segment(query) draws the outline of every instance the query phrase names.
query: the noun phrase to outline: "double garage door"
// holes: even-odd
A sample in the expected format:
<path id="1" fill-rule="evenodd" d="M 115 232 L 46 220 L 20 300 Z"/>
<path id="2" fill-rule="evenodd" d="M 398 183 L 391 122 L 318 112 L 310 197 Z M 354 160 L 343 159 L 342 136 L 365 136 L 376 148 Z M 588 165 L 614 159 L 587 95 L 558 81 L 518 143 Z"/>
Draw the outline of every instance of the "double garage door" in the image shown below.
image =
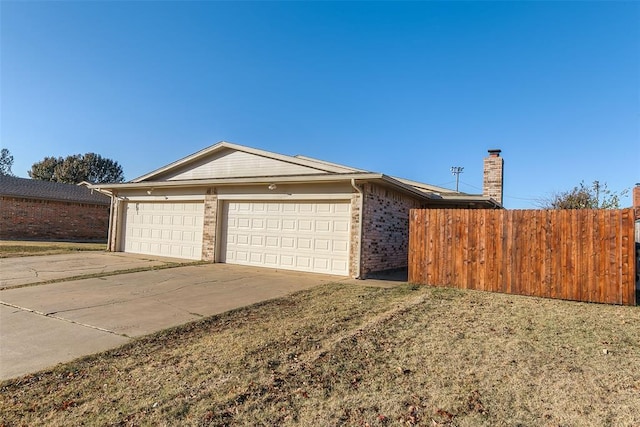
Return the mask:
<path id="1" fill-rule="evenodd" d="M 350 215 L 349 204 L 345 202 L 240 202 L 231 201 L 224 204 L 220 254 L 221 262 L 341 275 L 348 275 L 349 255 L 349 233 Z"/>
<path id="2" fill-rule="evenodd" d="M 348 275 L 349 257 L 349 242 L 350 206 L 348 202 L 325 202 L 225 201 L 222 205 L 219 245 L 219 262 L 341 275 Z M 194 259 L 201 259 L 204 216 L 204 206 L 202 202 L 140 203 L 129 202 L 126 208 L 125 222 L 124 251 L 129 252 Z"/>

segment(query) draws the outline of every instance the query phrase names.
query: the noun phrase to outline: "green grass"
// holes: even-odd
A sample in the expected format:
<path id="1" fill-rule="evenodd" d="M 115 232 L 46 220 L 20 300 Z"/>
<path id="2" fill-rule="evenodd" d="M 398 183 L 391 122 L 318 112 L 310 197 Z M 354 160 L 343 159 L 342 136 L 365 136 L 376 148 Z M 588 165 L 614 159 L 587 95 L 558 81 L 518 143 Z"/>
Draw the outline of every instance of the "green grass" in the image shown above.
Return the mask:
<path id="1" fill-rule="evenodd" d="M 18 241 L 0 241 L 0 258 L 17 257 L 39 255 L 48 255 L 70 253 L 82 251 L 106 251 L 106 243 L 85 243 L 63 242 Z"/>
<path id="2" fill-rule="evenodd" d="M 0 425 L 221 425 L 426 426 L 640 426 L 640 311 L 635 307 L 608 306 L 449 289 L 405 285 L 389 289 L 331 284 L 234 311 L 142 338 L 123 347 L 0 384 Z"/>

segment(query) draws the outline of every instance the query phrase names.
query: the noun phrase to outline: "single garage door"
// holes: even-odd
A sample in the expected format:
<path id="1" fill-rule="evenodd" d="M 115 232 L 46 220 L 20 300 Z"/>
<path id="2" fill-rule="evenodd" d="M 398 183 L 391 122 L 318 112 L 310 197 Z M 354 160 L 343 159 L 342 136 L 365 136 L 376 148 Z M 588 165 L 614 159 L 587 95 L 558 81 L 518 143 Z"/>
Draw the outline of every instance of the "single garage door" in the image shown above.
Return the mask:
<path id="1" fill-rule="evenodd" d="M 122 246 L 125 252 L 155 255 L 200 260 L 202 255 L 204 202 L 127 202 L 126 207 L 126 213 L 124 217 L 124 239 Z"/>
<path id="2" fill-rule="evenodd" d="M 348 275 L 349 257 L 349 240 L 350 206 L 349 202 L 273 202 L 229 201 L 224 204 L 223 210 L 222 239 L 220 255 L 222 262 L 276 268 L 341 275 Z"/>

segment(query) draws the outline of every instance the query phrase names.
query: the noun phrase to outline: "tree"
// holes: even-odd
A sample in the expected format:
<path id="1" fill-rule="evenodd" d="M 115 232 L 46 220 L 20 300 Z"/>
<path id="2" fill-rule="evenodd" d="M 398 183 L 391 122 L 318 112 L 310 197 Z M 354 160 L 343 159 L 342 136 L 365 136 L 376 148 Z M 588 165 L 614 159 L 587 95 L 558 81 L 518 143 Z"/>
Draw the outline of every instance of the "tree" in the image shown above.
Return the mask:
<path id="1" fill-rule="evenodd" d="M 620 208 L 620 198 L 626 194 L 629 190 L 624 190 L 620 193 L 609 190 L 606 183 L 601 184 L 599 181 L 594 181 L 591 186 L 586 186 L 583 181 L 571 190 L 554 194 L 548 199 L 543 201 L 540 206 L 544 209 L 616 209 Z"/>
<path id="2" fill-rule="evenodd" d="M 56 167 L 64 161 L 62 157 L 57 158 L 53 157 L 46 157 L 41 161 L 32 165 L 31 171 L 28 171 L 28 175 L 33 179 L 41 180 L 46 181 L 52 181 L 57 182 L 56 175 Z"/>
<path id="3" fill-rule="evenodd" d="M 31 169 L 28 173 L 31 178 L 41 180 L 68 183 L 78 183 L 83 181 L 87 181 L 92 183 L 123 182 L 124 176 L 122 168 L 117 162 L 94 153 L 87 153 L 85 154 L 70 155 L 63 159 L 62 157 L 46 157 L 41 161 L 33 164 Z"/>
<path id="4" fill-rule="evenodd" d="M 0 151 L 0 176 L 14 176 L 11 169 L 14 161 L 13 157 L 10 152 L 7 148 L 2 148 Z"/>

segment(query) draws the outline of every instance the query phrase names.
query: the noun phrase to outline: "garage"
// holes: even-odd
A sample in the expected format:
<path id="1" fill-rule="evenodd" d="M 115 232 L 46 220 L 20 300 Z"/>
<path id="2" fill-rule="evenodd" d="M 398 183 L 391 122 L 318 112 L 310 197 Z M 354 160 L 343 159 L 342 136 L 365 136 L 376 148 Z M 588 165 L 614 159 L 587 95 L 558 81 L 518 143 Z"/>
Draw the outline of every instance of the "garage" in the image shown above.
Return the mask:
<path id="1" fill-rule="evenodd" d="M 121 245 L 125 252 L 200 260 L 202 255 L 204 203 L 195 202 L 127 202 L 124 209 L 123 239 Z"/>
<path id="2" fill-rule="evenodd" d="M 220 255 L 220 261 L 228 263 L 340 275 L 349 275 L 349 242 L 350 204 L 346 201 L 310 201 L 290 202 L 268 201 L 227 201 L 223 204 Z"/>
<path id="3" fill-rule="evenodd" d="M 418 208 L 501 208 L 501 204 L 489 197 L 459 193 L 440 187 L 300 155 L 290 156 L 222 141 L 124 183 L 95 184 L 91 188 L 112 195 L 108 247 L 109 251 L 123 251 L 217 262 L 365 278 L 373 273 L 404 269 L 408 266 L 409 224 L 410 210 Z M 488 163 L 501 170 L 502 158 L 493 153 Z"/>

